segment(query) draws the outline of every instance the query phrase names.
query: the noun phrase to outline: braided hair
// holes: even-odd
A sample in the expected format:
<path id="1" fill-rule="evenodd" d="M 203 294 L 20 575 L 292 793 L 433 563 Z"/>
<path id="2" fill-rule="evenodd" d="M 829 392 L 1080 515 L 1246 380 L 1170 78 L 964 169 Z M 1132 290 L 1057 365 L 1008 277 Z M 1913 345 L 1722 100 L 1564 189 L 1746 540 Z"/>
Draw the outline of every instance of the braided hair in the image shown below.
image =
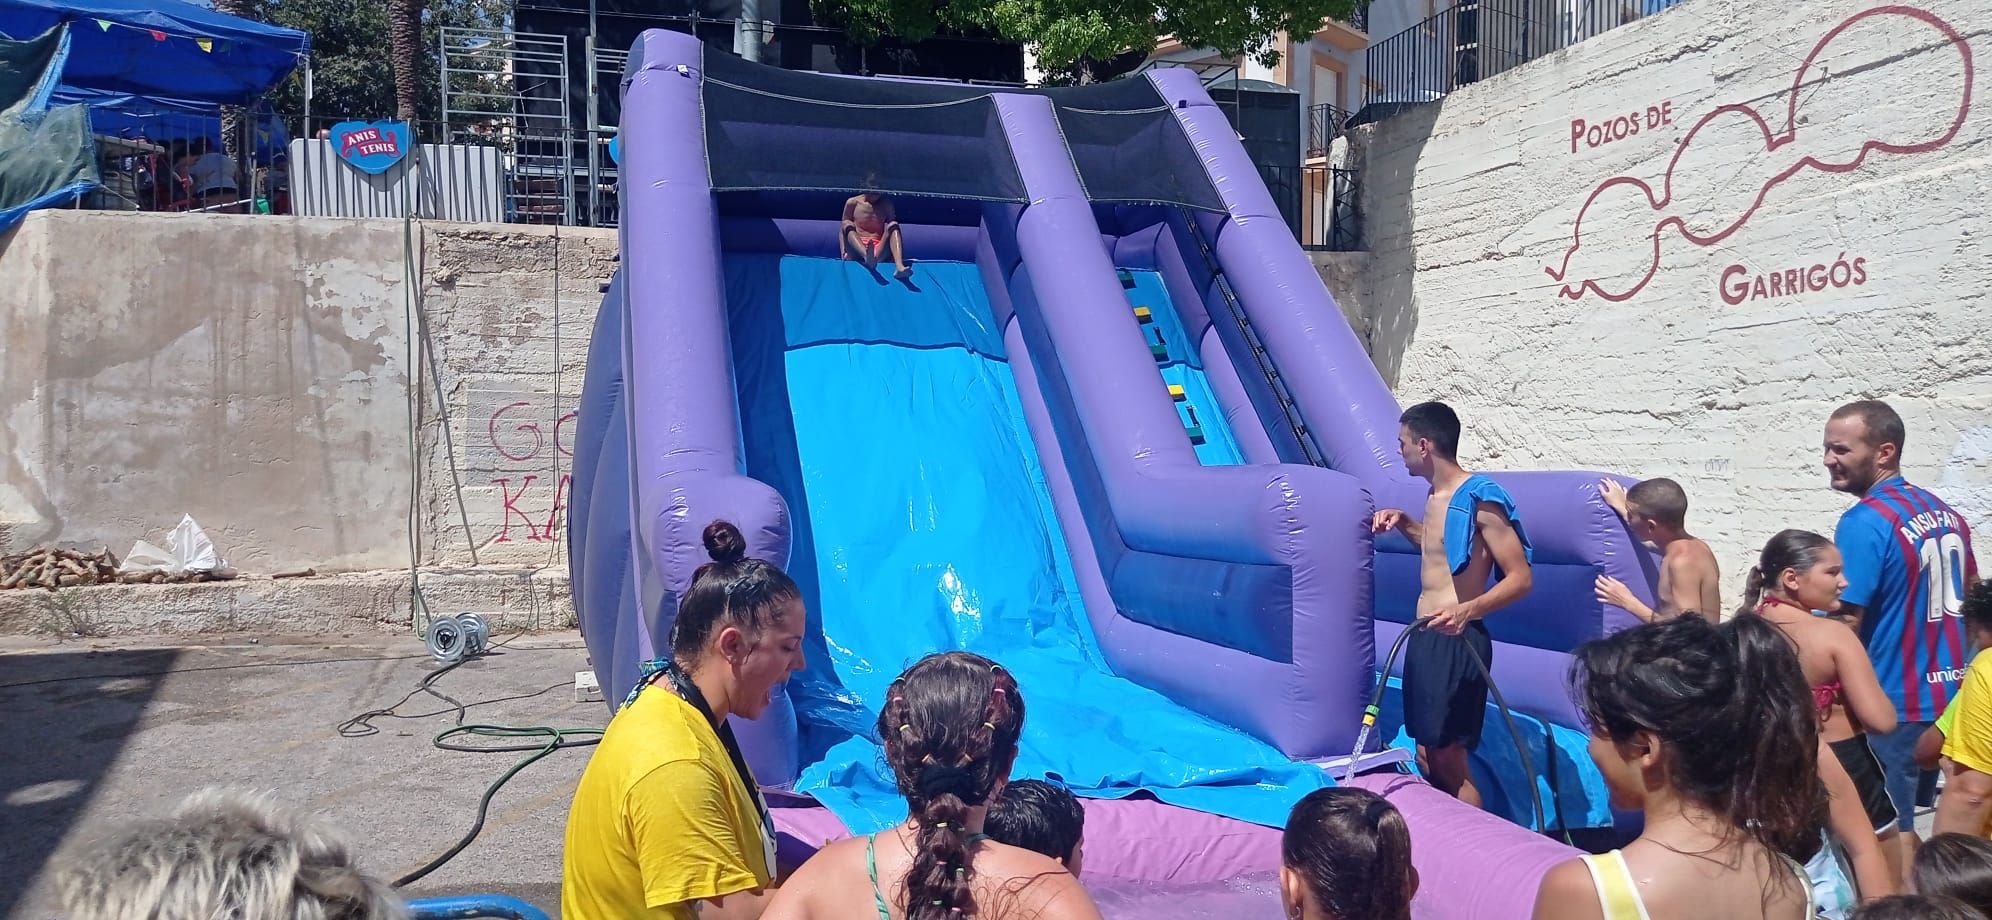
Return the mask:
<path id="1" fill-rule="evenodd" d="M 966 825 L 971 807 L 986 804 L 1015 762 L 1025 705 L 1012 675 L 990 659 L 972 653 L 957 651 L 930 655 L 917 662 L 892 683 L 878 722 L 878 734 L 917 829 L 912 864 L 903 883 L 906 920 L 954 920 L 977 913 L 971 887 L 970 835 Z"/>

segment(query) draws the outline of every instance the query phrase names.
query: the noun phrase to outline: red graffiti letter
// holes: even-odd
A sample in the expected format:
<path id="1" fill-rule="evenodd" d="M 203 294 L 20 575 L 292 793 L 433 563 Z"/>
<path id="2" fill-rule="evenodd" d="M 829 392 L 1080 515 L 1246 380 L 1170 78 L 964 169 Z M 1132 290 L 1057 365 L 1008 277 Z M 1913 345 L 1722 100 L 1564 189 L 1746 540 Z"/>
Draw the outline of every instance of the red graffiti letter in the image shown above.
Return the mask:
<path id="1" fill-rule="evenodd" d="M 511 461 L 524 461 L 537 458 L 545 441 L 537 422 L 527 421 L 518 423 L 514 430 L 521 433 L 530 433 L 531 442 L 528 448 L 521 438 L 518 454 L 509 449 L 500 441 L 499 426 L 506 414 L 516 409 L 530 408 L 532 403 L 520 400 L 495 411 L 487 423 L 487 434 L 492 447 L 504 458 Z"/>
<path id="2" fill-rule="evenodd" d="M 554 531 L 560 523 L 560 513 L 566 508 L 564 501 L 571 482 L 571 474 L 563 474 L 557 484 L 553 504 L 540 537 L 535 539 L 554 540 Z"/>
<path id="3" fill-rule="evenodd" d="M 533 482 L 537 479 L 537 475 L 526 475 L 522 481 L 520 490 L 515 494 L 508 489 L 510 478 L 493 478 L 492 483 L 500 488 L 503 511 L 503 522 L 500 533 L 494 541 L 496 543 L 510 542 L 509 533 L 510 517 L 516 514 L 524 520 L 528 528 L 528 540 L 536 542 L 541 540 L 536 528 L 536 522 L 527 514 L 516 506 L 516 502 L 522 497 Z"/>

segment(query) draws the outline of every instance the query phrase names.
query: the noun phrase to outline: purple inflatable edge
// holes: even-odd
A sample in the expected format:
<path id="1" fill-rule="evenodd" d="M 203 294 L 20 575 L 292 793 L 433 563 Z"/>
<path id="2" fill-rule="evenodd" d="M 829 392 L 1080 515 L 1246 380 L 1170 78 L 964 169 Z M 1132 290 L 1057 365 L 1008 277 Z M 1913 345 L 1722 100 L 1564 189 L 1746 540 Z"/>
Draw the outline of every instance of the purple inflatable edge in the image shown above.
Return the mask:
<path id="1" fill-rule="evenodd" d="M 1073 245 L 1073 240 L 1100 239 L 1101 233 L 1063 143 L 1050 102 L 1042 97 L 1001 94 L 995 102 L 1031 200 L 1017 220 L 1015 241 L 1028 274 L 1051 355 L 1034 355 L 1038 368 L 1062 374 L 1090 461 L 1098 469 L 1112 525 L 1130 550 L 1289 567 L 1292 573 L 1292 661 L 1278 662 L 1115 617 L 1096 637 L 1116 672 L 1271 742 L 1290 756 L 1302 759 L 1345 755 L 1353 743 L 1362 700 L 1373 672 L 1368 597 L 1368 502 L 1354 479 L 1332 471 L 1300 466 L 1202 467 L 1162 386 L 1129 386 L 1129 382 L 1156 378 L 1154 359 L 1144 346 L 1106 246 Z"/>

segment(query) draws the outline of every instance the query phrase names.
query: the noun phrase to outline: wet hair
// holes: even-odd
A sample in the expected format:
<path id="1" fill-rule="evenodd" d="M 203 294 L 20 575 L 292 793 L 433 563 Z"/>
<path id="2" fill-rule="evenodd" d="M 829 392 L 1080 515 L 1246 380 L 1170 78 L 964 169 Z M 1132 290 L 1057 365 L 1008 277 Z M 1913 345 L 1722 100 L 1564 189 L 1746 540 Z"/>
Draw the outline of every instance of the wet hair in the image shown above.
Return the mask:
<path id="1" fill-rule="evenodd" d="M 1764 546 L 1757 564 L 1751 568 L 1746 578 L 1743 602 L 1737 614 L 1752 613 L 1761 602 L 1766 591 L 1776 586 L 1783 572 L 1787 570 L 1796 570 L 1802 573 L 1817 565 L 1827 551 L 1834 548 L 1834 543 L 1828 538 L 1813 532 L 1794 529 L 1786 529 L 1775 534 Z"/>
<path id="2" fill-rule="evenodd" d="M 1985 920 L 1985 915 L 1954 899 L 1917 895 L 1893 895 L 1863 904 L 1850 915 L 1850 920 Z"/>
<path id="3" fill-rule="evenodd" d="M 682 595 L 671 631 L 672 654 L 685 666 L 694 663 L 713 634 L 728 625 L 736 626 L 751 635 L 766 627 L 778 606 L 801 597 L 798 586 L 780 568 L 764 560 L 746 556 L 746 543 L 739 529 L 729 521 L 717 520 L 708 525 L 703 532 L 703 542 L 711 561 L 695 570 L 689 589 Z"/>
<path id="4" fill-rule="evenodd" d="M 1935 836 L 1921 846 L 1913 861 L 1912 878 L 1916 892 L 1926 896 L 1953 898 L 1992 918 L 1992 840 L 1965 834 L 1947 833 Z"/>
<path id="5" fill-rule="evenodd" d="M 1860 400 L 1843 405 L 1830 416 L 1835 420 L 1856 417 L 1863 421 L 1865 443 L 1874 448 L 1885 444 L 1894 444 L 1897 448 L 1898 461 L 1905 446 L 1906 434 L 1905 424 L 1897 412 L 1885 402 L 1878 400 Z"/>
<path id="6" fill-rule="evenodd" d="M 64 915 L 79 918 L 155 918 L 159 920 L 206 920 L 220 916 L 279 920 L 402 920 L 408 912 L 387 883 L 360 870 L 350 843 L 300 812 L 280 807 L 268 796 L 217 789 L 198 792 L 181 803 L 170 817 L 128 823 L 75 858 L 57 876 L 55 887 Z"/>
<path id="7" fill-rule="evenodd" d="M 1983 631 L 1992 631 L 1992 579 L 1983 579 L 1968 588 L 1962 607 L 1961 614 L 1968 628 Z"/>
<path id="8" fill-rule="evenodd" d="M 904 671 L 890 686 L 876 726 L 887 758 L 917 827 L 912 864 L 903 882 L 905 920 L 954 920 L 977 913 L 971 886 L 973 875 L 967 819 L 970 808 L 985 803 L 1014 763 L 1025 712 L 1023 700 L 1011 673 L 989 659 L 966 651 L 931 654 Z"/>
<path id="9" fill-rule="evenodd" d="M 1676 481 L 1666 478 L 1656 478 L 1639 482 L 1627 491 L 1626 498 L 1629 503 L 1637 505 L 1638 514 L 1663 526 L 1675 529 L 1683 529 L 1689 501 L 1684 490 Z"/>
<path id="10" fill-rule="evenodd" d="M 1311 792 L 1293 807 L 1281 840 L 1282 865 L 1301 876 L 1314 900 L 1334 916 L 1348 920 L 1410 920 L 1411 841 L 1404 817 L 1391 803 L 1378 794 L 1356 787 L 1330 787 Z"/>
<path id="11" fill-rule="evenodd" d="M 984 830 L 994 841 L 1038 852 L 1069 865 L 1083 838 L 1085 813 L 1078 799 L 1068 789 L 1040 780 L 1030 779 L 1008 783 L 991 804 L 986 817 Z"/>
<path id="12" fill-rule="evenodd" d="M 1454 410 L 1442 402 L 1431 401 L 1415 405 L 1405 410 L 1400 417 L 1400 422 L 1414 438 L 1430 440 L 1439 455 L 1448 460 L 1456 459 L 1462 427 L 1460 420 Z"/>
<path id="13" fill-rule="evenodd" d="M 1575 651 L 1571 675 L 1575 698 L 1593 734 L 1623 744 L 1644 730 L 1657 738 L 1676 794 L 1727 819 L 1737 833 L 1803 863 L 1818 851 L 1828 802 L 1817 769 L 1818 727 L 1796 651 L 1778 628 L 1759 616 L 1736 617 L 1719 628 L 1698 617 L 1679 617 L 1631 628 L 1584 644 Z"/>

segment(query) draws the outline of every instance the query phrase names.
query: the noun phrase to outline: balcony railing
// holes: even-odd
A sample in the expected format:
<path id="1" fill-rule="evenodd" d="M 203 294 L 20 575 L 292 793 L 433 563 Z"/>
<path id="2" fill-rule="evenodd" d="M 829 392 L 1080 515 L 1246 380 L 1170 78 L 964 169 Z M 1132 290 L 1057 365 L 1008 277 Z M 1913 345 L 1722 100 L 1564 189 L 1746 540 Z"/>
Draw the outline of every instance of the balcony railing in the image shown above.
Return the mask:
<path id="1" fill-rule="evenodd" d="M 1332 104 L 1323 103 L 1311 106 L 1309 110 L 1306 156 L 1310 159 L 1326 156 L 1334 139 L 1339 136 L 1350 116 L 1350 112 Z"/>
<path id="2" fill-rule="evenodd" d="M 1366 104 L 1431 102 L 1465 85 L 1482 80 L 1677 4 L 1680 0 L 1578 0 L 1572 5 L 1541 0 L 1469 0 L 1449 8 L 1397 34 L 1371 44 L 1366 54 Z"/>

